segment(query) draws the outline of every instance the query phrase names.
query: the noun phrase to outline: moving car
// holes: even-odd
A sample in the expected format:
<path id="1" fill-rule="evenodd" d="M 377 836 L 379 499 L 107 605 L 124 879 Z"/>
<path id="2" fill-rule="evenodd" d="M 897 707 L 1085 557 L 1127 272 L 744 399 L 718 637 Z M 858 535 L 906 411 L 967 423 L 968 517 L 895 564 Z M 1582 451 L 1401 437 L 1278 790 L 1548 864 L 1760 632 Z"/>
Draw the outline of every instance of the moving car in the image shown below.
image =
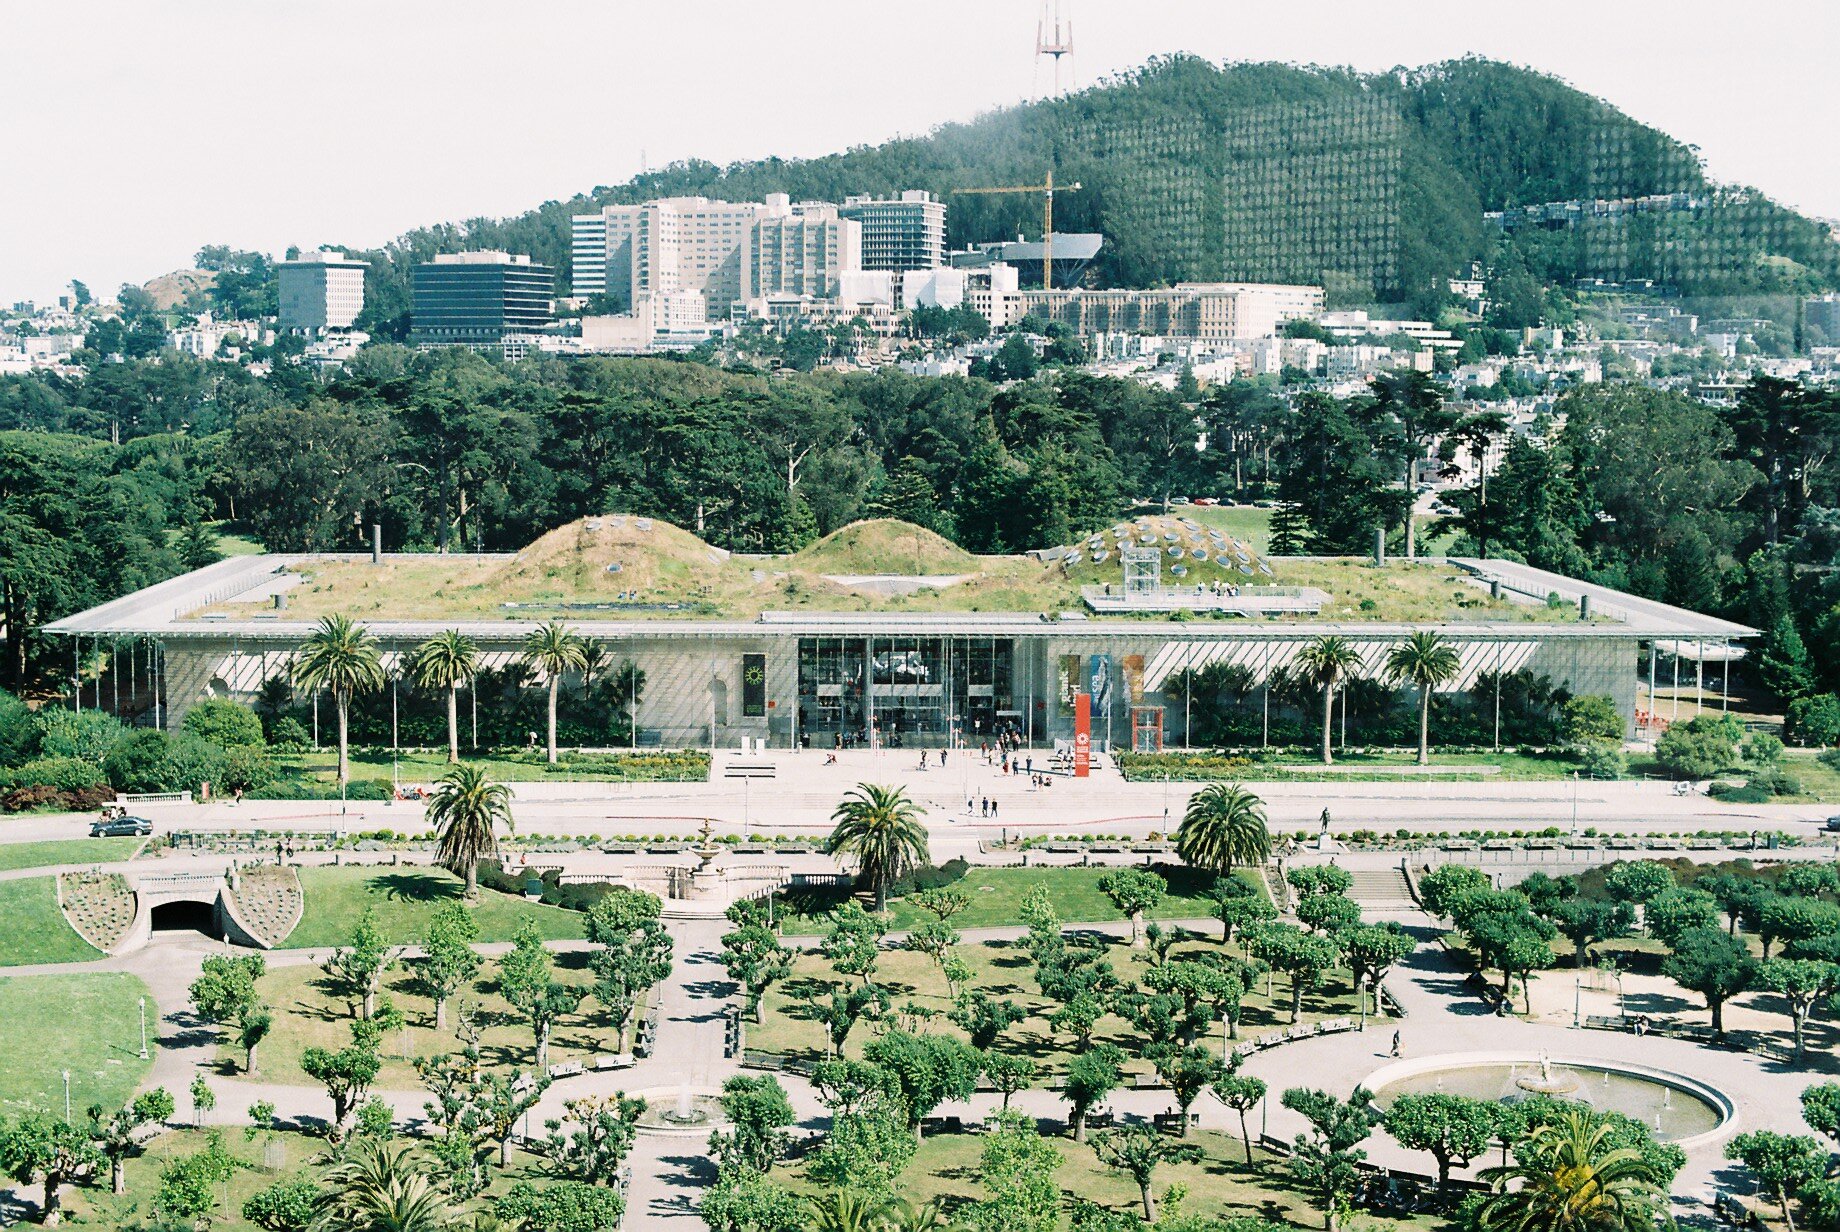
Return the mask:
<path id="1" fill-rule="evenodd" d="M 146 836 L 153 834 L 152 822 L 148 819 L 123 815 L 100 819 L 92 823 L 89 833 L 91 837 Z"/>
<path id="2" fill-rule="evenodd" d="M 1827 818 L 1823 825 L 1823 830 L 1831 832 L 1840 832 L 1840 816 Z"/>

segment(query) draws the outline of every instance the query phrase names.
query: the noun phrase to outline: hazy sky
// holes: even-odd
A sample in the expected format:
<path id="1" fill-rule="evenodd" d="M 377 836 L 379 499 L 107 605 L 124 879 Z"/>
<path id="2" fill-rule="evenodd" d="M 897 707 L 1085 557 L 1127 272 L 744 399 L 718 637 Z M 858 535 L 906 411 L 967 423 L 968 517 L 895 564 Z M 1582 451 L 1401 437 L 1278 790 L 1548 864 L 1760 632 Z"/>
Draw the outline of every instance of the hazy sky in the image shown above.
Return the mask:
<path id="1" fill-rule="evenodd" d="M 180 267 L 206 242 L 269 250 L 329 243 L 375 245 L 416 224 L 518 211 L 687 156 L 723 162 L 766 154 L 811 156 L 928 128 L 1028 97 L 1037 81 L 1032 47 L 1041 0 L 673 0 L 669 2 L 505 0 L 0 0 L 0 108 L 6 140 L 0 175 L 0 301 L 52 297 L 74 276 L 103 291 Z M 1702 150 L 1716 178 L 1755 184 L 1793 207 L 1840 216 L 1840 83 L 1829 62 L 1840 41 L 1840 5 L 1827 0 L 1556 0 L 1513 6 L 1462 0 L 1325 0 L 1278 5 L 1250 0 L 1061 0 L 1074 25 L 1079 84 L 1181 49 L 1216 60 L 1264 59 L 1385 69 L 1478 52 L 1554 73 Z"/>

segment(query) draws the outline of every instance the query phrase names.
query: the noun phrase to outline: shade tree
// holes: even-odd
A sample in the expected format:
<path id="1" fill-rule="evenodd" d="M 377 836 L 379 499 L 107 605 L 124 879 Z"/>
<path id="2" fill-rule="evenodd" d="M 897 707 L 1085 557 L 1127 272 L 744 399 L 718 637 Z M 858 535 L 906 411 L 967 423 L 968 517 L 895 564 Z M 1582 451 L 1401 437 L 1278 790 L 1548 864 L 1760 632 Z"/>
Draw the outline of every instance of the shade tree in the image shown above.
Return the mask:
<path id="1" fill-rule="evenodd" d="M 1100 1163 L 1127 1175 L 1137 1188 L 1144 1220 L 1154 1224 L 1158 1217 L 1153 1189 L 1157 1168 L 1170 1163 L 1191 1163 L 1200 1159 L 1200 1149 L 1192 1144 L 1172 1140 L 1151 1127 L 1140 1122 L 1117 1129 L 1100 1131 L 1091 1139 L 1091 1145 Z"/>

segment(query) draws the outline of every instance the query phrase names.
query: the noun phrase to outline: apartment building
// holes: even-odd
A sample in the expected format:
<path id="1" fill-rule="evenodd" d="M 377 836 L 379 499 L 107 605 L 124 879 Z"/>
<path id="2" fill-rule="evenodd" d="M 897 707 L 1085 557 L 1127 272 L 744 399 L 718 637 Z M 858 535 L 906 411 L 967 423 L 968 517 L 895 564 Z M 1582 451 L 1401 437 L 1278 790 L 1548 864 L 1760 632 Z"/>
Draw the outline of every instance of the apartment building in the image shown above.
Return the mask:
<path id="1" fill-rule="evenodd" d="M 841 274 L 861 270 L 861 224 L 841 217 L 836 206 L 823 203 L 792 203 L 785 194 L 771 194 L 761 203 L 733 203 L 698 197 L 667 198 L 635 205 L 613 205 L 572 219 L 573 291 L 578 298 L 606 295 L 627 306 L 646 294 L 691 291 L 701 294 L 711 317 L 726 317 L 735 303 L 777 294 L 835 297 Z"/>
<path id="2" fill-rule="evenodd" d="M 946 205 L 925 191 L 911 190 L 886 199 L 865 195 L 848 196 L 840 208 L 840 217 L 857 222 L 861 226 L 862 270 L 885 271 L 897 274 L 907 271 L 937 268 L 945 264 Z"/>
<path id="3" fill-rule="evenodd" d="M 311 333 L 352 328 L 363 308 L 367 263 L 350 259 L 344 252 L 321 249 L 277 264 L 279 326 L 282 330 Z"/>

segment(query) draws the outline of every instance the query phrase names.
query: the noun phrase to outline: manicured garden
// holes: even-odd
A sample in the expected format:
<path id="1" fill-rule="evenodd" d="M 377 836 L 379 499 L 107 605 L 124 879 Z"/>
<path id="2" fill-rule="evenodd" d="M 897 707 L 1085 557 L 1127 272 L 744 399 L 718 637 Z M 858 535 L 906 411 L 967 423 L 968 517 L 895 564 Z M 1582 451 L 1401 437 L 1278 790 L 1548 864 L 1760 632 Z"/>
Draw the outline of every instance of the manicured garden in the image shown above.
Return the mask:
<path id="1" fill-rule="evenodd" d="M 69 1070 L 71 1107 L 77 1116 L 93 1102 L 115 1108 L 125 1102 L 148 1072 L 152 1061 L 140 1059 L 140 998 L 147 994 L 146 985 L 132 975 L 110 971 L 38 976 L 0 976 L 0 1022 L 5 1024 L 5 1046 L 0 1048 L 0 1109 L 10 1114 L 28 1106 L 63 1111 L 63 1072 Z M 149 1048 L 158 1029 L 158 1009 L 148 1003 Z"/>

